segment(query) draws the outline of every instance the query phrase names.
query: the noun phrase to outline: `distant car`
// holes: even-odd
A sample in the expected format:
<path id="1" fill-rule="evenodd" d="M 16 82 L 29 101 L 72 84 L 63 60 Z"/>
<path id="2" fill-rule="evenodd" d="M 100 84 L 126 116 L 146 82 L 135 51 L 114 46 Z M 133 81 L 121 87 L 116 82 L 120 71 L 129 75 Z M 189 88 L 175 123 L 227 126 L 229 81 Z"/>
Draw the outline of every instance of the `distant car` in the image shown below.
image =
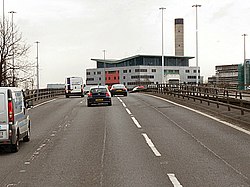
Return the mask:
<path id="1" fill-rule="evenodd" d="M 87 106 L 89 107 L 94 104 L 108 104 L 110 106 L 112 105 L 111 96 L 111 94 L 106 86 L 93 86 L 95 87 L 91 87 L 89 93 L 88 92 L 87 102 Z"/>
<path id="2" fill-rule="evenodd" d="M 143 86 L 137 86 L 133 88 L 132 91 L 132 92 L 136 92 L 144 90 L 146 88 Z"/>
<path id="3" fill-rule="evenodd" d="M 124 86 L 126 85 L 120 84 L 116 84 L 112 85 L 110 89 L 111 94 L 112 98 L 114 95 L 120 95 L 127 96 L 127 92 L 128 92 L 126 87 Z"/>

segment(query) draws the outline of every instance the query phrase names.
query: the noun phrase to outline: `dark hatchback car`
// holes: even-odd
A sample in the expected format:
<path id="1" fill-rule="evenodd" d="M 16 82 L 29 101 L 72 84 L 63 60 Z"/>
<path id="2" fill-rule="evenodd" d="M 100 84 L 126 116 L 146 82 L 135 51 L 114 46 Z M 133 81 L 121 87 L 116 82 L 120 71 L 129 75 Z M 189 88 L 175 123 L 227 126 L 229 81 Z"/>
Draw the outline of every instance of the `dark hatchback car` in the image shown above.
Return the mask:
<path id="1" fill-rule="evenodd" d="M 127 96 L 127 92 L 128 92 L 126 87 L 122 84 L 115 84 L 113 85 L 112 86 L 110 90 L 111 94 L 111 96 L 117 95 L 120 95 Z"/>
<path id="2" fill-rule="evenodd" d="M 88 92 L 87 102 L 87 106 L 89 107 L 94 104 L 108 104 L 110 106 L 112 105 L 111 96 L 111 94 L 106 86 L 93 86 L 95 87 L 91 87 L 89 93 Z"/>

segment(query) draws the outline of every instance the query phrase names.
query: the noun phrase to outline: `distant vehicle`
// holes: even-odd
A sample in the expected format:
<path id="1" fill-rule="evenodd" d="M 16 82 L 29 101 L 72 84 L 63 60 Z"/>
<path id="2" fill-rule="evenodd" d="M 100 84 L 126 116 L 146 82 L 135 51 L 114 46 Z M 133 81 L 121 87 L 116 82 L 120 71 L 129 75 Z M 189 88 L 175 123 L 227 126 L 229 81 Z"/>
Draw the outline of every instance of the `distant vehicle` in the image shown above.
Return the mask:
<path id="1" fill-rule="evenodd" d="M 0 87 L 0 149 L 4 147 L 9 147 L 11 152 L 15 152 L 19 151 L 19 142 L 22 138 L 24 142 L 26 142 L 30 141 L 30 126 L 31 124 L 28 113 L 27 108 L 31 106 L 32 104 L 31 102 L 27 103 L 26 104 L 24 94 L 23 92 L 20 88 L 8 87 Z"/>
<path id="2" fill-rule="evenodd" d="M 111 94 L 106 86 L 93 86 L 95 87 L 91 87 L 89 93 L 88 92 L 87 102 L 87 106 L 89 107 L 93 105 L 94 104 L 108 104 L 110 106 L 112 105 L 111 96 Z"/>
<path id="3" fill-rule="evenodd" d="M 65 94 L 66 98 L 69 98 L 71 96 L 79 96 L 84 97 L 83 83 L 83 79 L 80 77 L 67 77 L 65 83 Z"/>
<path id="4" fill-rule="evenodd" d="M 250 90 L 250 86 L 247 86 L 246 90 Z"/>
<path id="5" fill-rule="evenodd" d="M 136 92 L 144 90 L 146 88 L 143 86 L 137 86 L 133 88 L 132 91 L 132 92 Z"/>
<path id="6" fill-rule="evenodd" d="M 114 95 L 120 95 L 127 96 L 127 92 L 128 92 L 126 87 L 124 86 L 126 85 L 120 84 L 113 84 L 110 89 L 111 94 L 112 98 Z"/>

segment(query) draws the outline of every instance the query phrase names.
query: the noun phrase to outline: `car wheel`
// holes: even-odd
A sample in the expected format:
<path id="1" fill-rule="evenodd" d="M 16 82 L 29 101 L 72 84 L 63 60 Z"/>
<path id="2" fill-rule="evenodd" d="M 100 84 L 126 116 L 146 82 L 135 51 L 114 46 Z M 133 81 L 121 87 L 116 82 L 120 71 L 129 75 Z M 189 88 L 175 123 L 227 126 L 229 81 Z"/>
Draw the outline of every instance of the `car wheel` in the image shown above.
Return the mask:
<path id="1" fill-rule="evenodd" d="M 90 107 L 91 107 L 91 105 L 88 101 L 87 103 L 87 106 Z"/>
<path id="2" fill-rule="evenodd" d="M 126 96 L 127 96 L 127 92 L 126 94 L 123 95 Z"/>
<path id="3" fill-rule="evenodd" d="M 19 137 L 17 134 L 17 138 L 15 144 L 11 145 L 11 152 L 14 153 L 14 152 L 18 152 L 20 147 Z"/>
<path id="4" fill-rule="evenodd" d="M 24 142 L 29 142 L 30 140 L 30 126 L 27 132 L 27 134 L 23 139 Z"/>
<path id="5" fill-rule="evenodd" d="M 66 98 L 69 98 L 69 95 L 66 95 Z"/>
<path id="6" fill-rule="evenodd" d="M 108 106 L 111 106 L 113 104 L 110 102 L 109 101 Z"/>

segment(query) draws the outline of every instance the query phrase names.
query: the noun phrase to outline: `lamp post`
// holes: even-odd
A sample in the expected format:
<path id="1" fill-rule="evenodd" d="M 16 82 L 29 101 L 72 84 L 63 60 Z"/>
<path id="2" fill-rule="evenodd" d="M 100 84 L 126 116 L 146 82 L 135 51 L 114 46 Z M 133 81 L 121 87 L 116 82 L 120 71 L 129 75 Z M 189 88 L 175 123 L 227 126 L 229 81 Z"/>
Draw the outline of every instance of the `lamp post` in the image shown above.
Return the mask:
<path id="1" fill-rule="evenodd" d="M 163 30 L 164 32 L 163 22 L 164 24 L 163 20 L 164 10 L 167 8 L 161 7 L 162 8 L 158 8 L 162 11 L 162 75 L 161 80 L 162 78 L 161 83 L 164 84 L 164 34 Z"/>
<path id="2" fill-rule="evenodd" d="M 12 85 L 14 88 L 15 84 L 15 77 L 14 68 L 15 70 L 14 65 L 15 65 L 14 62 L 14 54 L 15 56 L 14 49 L 14 34 L 13 19 L 13 14 L 17 12 L 13 11 L 9 11 L 11 12 L 8 12 L 12 14 L 12 21 L 11 25 L 12 29 L 12 64 L 13 68 L 12 73 L 12 79 L 13 77 L 12 81 Z"/>
<path id="3" fill-rule="evenodd" d="M 201 5 L 196 5 L 198 4 L 194 5 L 191 7 L 195 7 L 196 13 L 196 84 L 197 86 L 199 82 L 198 75 L 198 20 L 197 11 L 198 7 L 201 7 Z"/>
<path id="4" fill-rule="evenodd" d="M 37 49 L 37 58 L 36 56 L 37 64 L 37 99 L 38 101 L 39 93 L 39 69 L 38 56 L 38 44 L 41 42 L 37 41 L 34 43 L 36 43 Z"/>
<path id="5" fill-rule="evenodd" d="M 247 73 L 246 68 L 247 68 L 246 63 L 246 44 L 245 39 L 247 35 L 248 34 L 244 34 L 242 35 L 244 38 L 244 64 L 243 62 L 244 70 L 244 89 L 246 89 L 246 71 Z"/>
<path id="6" fill-rule="evenodd" d="M 106 50 L 103 50 L 104 56 L 104 85 L 106 85 L 106 64 L 105 60 Z"/>
<path id="7" fill-rule="evenodd" d="M 4 46 L 5 44 L 5 1 L 3 0 L 2 3 L 3 7 L 2 11 L 3 11 L 2 21 L 3 27 L 3 32 L 2 30 L 3 34 L 3 40 L 2 38 L 3 43 L 3 47 L 6 47 Z M 6 86 L 7 84 L 6 75 L 7 71 L 6 73 L 7 69 L 6 64 L 6 60 L 4 59 L 2 59 L 3 65 L 3 85 Z"/>

